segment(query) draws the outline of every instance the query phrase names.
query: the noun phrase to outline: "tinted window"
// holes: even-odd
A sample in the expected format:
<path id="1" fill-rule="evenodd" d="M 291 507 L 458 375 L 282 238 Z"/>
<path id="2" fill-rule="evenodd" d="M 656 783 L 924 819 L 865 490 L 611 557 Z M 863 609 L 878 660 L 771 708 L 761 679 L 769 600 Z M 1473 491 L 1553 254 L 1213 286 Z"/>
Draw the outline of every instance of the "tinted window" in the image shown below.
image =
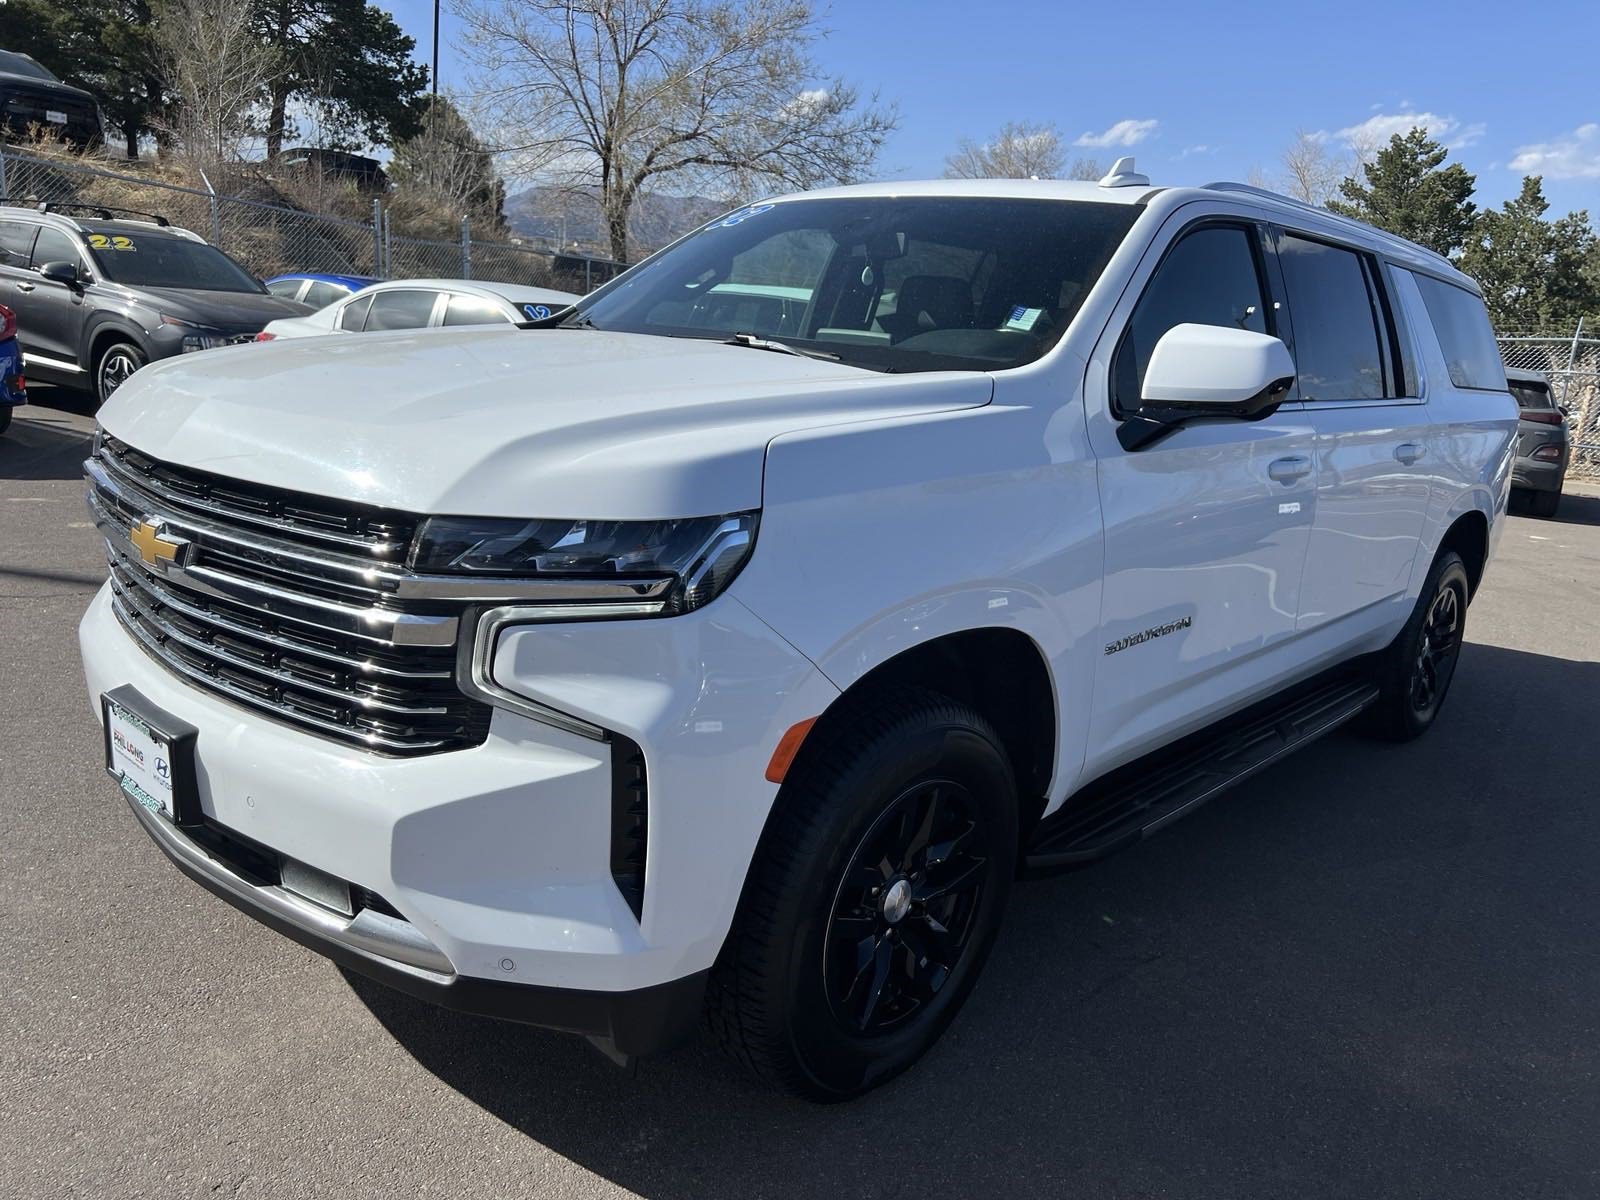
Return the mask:
<path id="1" fill-rule="evenodd" d="M 1518 380 L 1510 380 L 1509 389 L 1521 408 L 1550 409 L 1555 406 L 1548 386 L 1541 382 Z"/>
<path id="2" fill-rule="evenodd" d="M 369 295 L 356 300 L 349 304 L 341 311 L 337 327 L 347 331 L 361 331 L 372 303 L 373 297 Z"/>
<path id="3" fill-rule="evenodd" d="M 303 298 L 303 302 L 315 308 L 323 308 L 349 294 L 348 290 L 324 281 L 315 281 L 310 284 Z"/>
<path id="4" fill-rule="evenodd" d="M 375 293 L 364 329 L 370 331 L 413 329 L 428 326 L 438 292 L 405 289 Z"/>
<path id="5" fill-rule="evenodd" d="M 298 292 L 305 281 L 297 279 L 272 280 L 266 284 L 267 290 L 273 295 L 285 298 L 293 299 L 297 298 Z"/>
<path id="6" fill-rule="evenodd" d="M 39 231 L 32 255 L 32 264 L 36 269 L 47 263 L 60 262 L 68 262 L 77 267 L 82 263 L 76 242 L 66 234 L 54 228 L 43 227 Z"/>
<path id="7" fill-rule="evenodd" d="M 31 224 L 12 221 L 0 221 L 0 266 L 24 268 L 28 265 L 37 227 Z"/>
<path id="8" fill-rule="evenodd" d="M 1267 332 L 1266 309 L 1255 257 L 1253 232 L 1234 226 L 1208 226 L 1186 233 L 1164 257 L 1139 300 L 1119 347 L 1112 367 L 1113 393 L 1117 412 L 1134 412 L 1140 405 L 1142 382 L 1154 347 L 1162 335 L 1177 324 L 1192 323 Z"/>
<path id="9" fill-rule="evenodd" d="M 1507 384 L 1504 367 L 1483 301 L 1475 293 L 1418 273 L 1415 277 L 1443 353 L 1452 383 L 1457 387 L 1499 391 L 1506 391 Z"/>
<path id="10" fill-rule="evenodd" d="M 738 332 L 757 333 L 832 356 L 849 365 L 900 372 L 1004 369 L 1035 360 L 1056 342 L 1140 211 L 1136 206 L 1109 203 L 955 197 L 882 197 L 795 200 L 754 205 L 714 222 L 579 302 L 572 317 L 606 330 L 723 340 Z"/>
<path id="11" fill-rule="evenodd" d="M 1386 395 L 1382 329 L 1363 257 L 1356 252 L 1286 234 L 1278 243 L 1290 316 L 1294 331 L 1294 353 L 1300 398 L 1307 401 L 1381 399 Z"/>
<path id="12" fill-rule="evenodd" d="M 125 226 L 87 232 L 88 247 L 99 275 L 131 287 L 159 287 L 263 294 L 263 287 L 238 264 L 210 245 L 167 233 L 153 233 Z"/>
<path id="13" fill-rule="evenodd" d="M 449 326 L 463 326 L 506 323 L 507 319 L 497 304 L 482 298 L 460 295 L 451 295 L 442 324 Z"/>

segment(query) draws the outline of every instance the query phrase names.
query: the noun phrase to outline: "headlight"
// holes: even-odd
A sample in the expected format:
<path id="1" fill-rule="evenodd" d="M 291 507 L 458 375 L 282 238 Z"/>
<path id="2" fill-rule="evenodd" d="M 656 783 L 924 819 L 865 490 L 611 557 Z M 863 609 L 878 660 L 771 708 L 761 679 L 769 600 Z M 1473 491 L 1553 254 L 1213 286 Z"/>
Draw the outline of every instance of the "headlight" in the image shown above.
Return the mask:
<path id="1" fill-rule="evenodd" d="M 755 538 L 759 514 L 750 512 L 729 515 L 656 521 L 603 521 L 560 519 L 488 519 L 438 516 L 425 521 L 412 555 L 412 565 L 418 572 L 578 580 L 669 580 L 671 584 L 659 615 L 681 613 L 703 606 L 728 586 L 749 557 Z"/>
<path id="2" fill-rule="evenodd" d="M 224 335 L 189 321 L 166 314 L 160 314 L 160 324 L 197 331 L 192 334 L 184 334 L 181 344 L 181 352 L 188 353 L 222 347 L 229 344 L 229 339 Z"/>

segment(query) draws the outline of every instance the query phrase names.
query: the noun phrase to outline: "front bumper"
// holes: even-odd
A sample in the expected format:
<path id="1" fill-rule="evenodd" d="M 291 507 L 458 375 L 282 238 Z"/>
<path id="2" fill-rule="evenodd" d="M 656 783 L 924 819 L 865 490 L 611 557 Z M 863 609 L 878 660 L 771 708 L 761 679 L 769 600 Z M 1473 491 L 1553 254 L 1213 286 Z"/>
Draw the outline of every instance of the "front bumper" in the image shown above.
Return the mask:
<path id="1" fill-rule="evenodd" d="M 84 617 L 79 636 L 91 701 L 124 685 L 194 729 L 199 809 L 208 825 L 376 894 L 400 915 L 399 930 L 370 918 L 359 929 L 279 888 L 252 883 L 166 821 L 140 813 L 143 825 L 184 872 L 263 922 L 344 965 L 449 1007 L 590 1034 L 636 1054 L 681 1025 L 726 934 L 776 788 L 762 777 L 773 749 L 789 725 L 820 712 L 837 693 L 807 660 L 730 597 L 681 618 L 511 627 L 500 634 L 494 677 L 530 698 L 624 735 L 640 747 L 647 764 L 649 818 L 644 902 L 636 917 L 611 872 L 612 772 L 609 744 L 498 709 L 482 746 L 411 758 L 384 758 L 306 733 L 185 683 L 148 655 L 121 625 L 103 588 Z M 413 930 L 419 954 L 408 955 L 373 933 L 403 934 Z"/>
<path id="2" fill-rule="evenodd" d="M 241 911 L 342 966 L 408 994 L 455 1011 L 525 1023 L 586 1036 L 623 1055 L 642 1055 L 669 1048 L 683 1040 L 698 1021 L 706 977 L 705 971 L 666 983 L 624 992 L 596 992 L 463 977 L 450 971 L 448 962 L 409 925 L 366 908 L 349 920 L 278 886 L 251 881 L 176 827 L 127 795 L 129 806 L 144 830 L 181 872 Z"/>

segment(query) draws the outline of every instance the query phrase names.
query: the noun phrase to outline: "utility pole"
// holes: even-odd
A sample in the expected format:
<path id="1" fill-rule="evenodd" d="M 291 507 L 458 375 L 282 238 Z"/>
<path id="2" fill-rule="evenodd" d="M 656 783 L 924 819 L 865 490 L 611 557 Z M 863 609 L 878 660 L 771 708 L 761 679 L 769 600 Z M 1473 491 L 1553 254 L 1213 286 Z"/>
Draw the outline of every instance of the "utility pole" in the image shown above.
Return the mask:
<path id="1" fill-rule="evenodd" d="M 431 85 L 433 96 L 438 96 L 439 57 L 440 0 L 434 0 L 433 11 L 433 31 Z"/>

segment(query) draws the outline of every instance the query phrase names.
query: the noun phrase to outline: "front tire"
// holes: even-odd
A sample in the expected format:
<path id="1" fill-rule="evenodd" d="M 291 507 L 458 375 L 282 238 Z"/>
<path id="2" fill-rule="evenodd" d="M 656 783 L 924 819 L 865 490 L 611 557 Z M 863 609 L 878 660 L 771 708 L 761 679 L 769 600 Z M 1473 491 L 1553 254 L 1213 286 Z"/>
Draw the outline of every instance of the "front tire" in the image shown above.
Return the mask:
<path id="1" fill-rule="evenodd" d="M 95 396 L 98 404 L 103 405 L 118 388 L 136 371 L 148 362 L 148 356 L 136 345 L 126 342 L 119 342 L 108 347 L 101 355 L 95 370 Z"/>
<path id="2" fill-rule="evenodd" d="M 830 1102 L 854 1097 L 897 1076 L 925 1053 L 953 1020 L 976 981 L 994 940 L 1017 866 L 1017 794 L 1010 763 L 993 728 L 972 708 L 925 689 L 894 688 L 852 703 L 815 731 L 782 788 L 751 867 L 740 908 L 710 982 L 707 1020 L 726 1049 L 772 1086 L 812 1100 Z"/>
<path id="3" fill-rule="evenodd" d="M 1463 642 L 1470 584 L 1464 562 L 1454 550 L 1443 550 L 1435 560 L 1410 619 L 1392 644 L 1380 656 L 1377 678 L 1381 694 L 1370 712 L 1368 727 L 1374 734 L 1397 743 L 1413 740 L 1430 728 L 1442 707 L 1452 680 Z"/>
<path id="4" fill-rule="evenodd" d="M 3 435 L 8 428 L 12 421 L 13 407 L 9 405 L 0 405 L 0 435 Z"/>

